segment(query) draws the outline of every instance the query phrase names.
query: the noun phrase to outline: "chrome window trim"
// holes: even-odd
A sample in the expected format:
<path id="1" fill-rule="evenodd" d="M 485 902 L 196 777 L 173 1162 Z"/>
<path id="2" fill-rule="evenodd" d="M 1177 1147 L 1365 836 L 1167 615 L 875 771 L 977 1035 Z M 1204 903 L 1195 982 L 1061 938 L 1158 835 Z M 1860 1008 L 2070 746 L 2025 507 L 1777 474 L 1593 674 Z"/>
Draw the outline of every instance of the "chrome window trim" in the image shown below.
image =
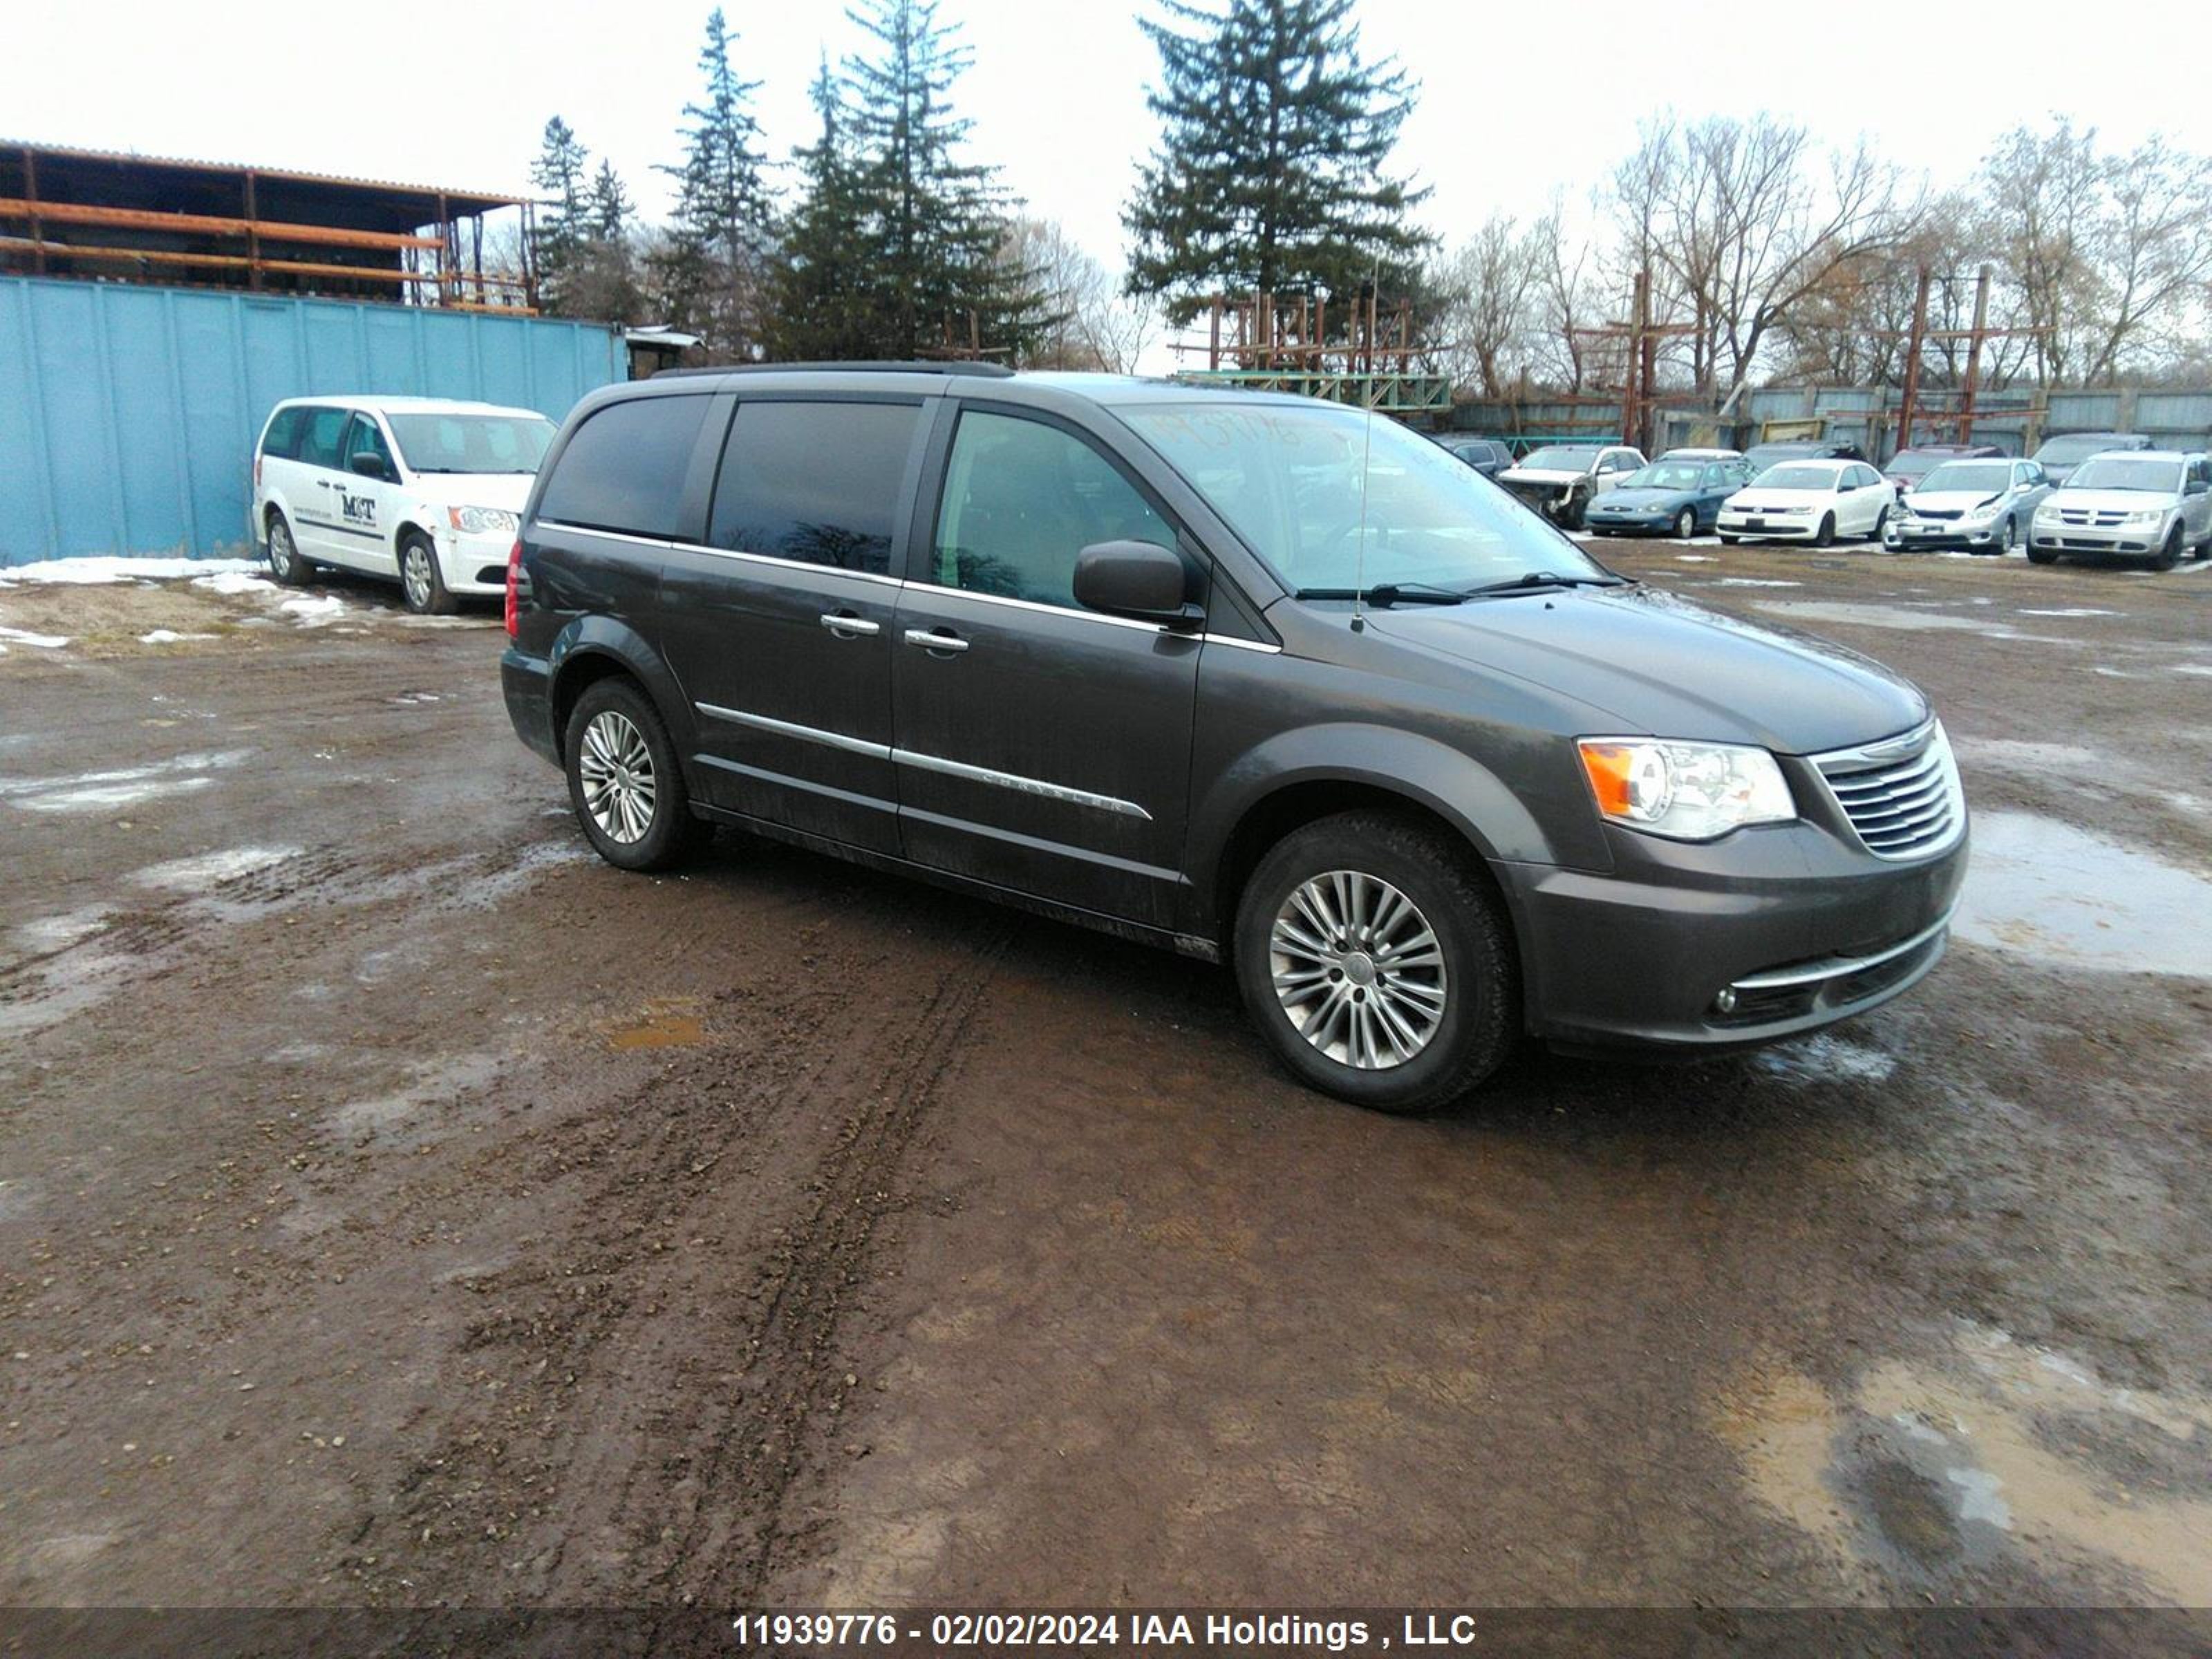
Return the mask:
<path id="1" fill-rule="evenodd" d="M 982 603 L 1020 609 L 1043 614 L 1072 617 L 1156 634 L 1173 632 L 1162 625 L 1087 610 L 965 589 L 929 580 L 908 581 L 904 586 L 919 591 L 945 594 Z"/>
<path id="2" fill-rule="evenodd" d="M 710 717 L 901 765 L 908 766 L 1150 822 L 1152 816 L 1138 804 L 1118 798 L 1037 779 L 916 752 L 781 720 L 699 702 L 696 711 Z"/>
<path id="3" fill-rule="evenodd" d="M 1733 981 L 1730 988 L 1739 992 L 1786 988 L 1855 975 L 1910 953 L 1925 945 L 1949 927 L 1955 914 L 1955 904 L 1928 927 L 1905 939 L 1878 951 L 1863 956 L 1832 957 L 1800 968 L 1779 969 L 1752 975 Z"/>

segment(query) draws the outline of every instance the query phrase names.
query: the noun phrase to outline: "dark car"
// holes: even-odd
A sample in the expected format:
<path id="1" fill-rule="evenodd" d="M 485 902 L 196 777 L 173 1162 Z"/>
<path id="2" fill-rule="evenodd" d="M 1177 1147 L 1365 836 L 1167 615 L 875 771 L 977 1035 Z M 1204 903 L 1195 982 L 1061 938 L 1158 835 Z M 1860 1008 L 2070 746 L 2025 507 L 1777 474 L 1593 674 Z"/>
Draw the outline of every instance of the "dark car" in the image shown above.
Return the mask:
<path id="1" fill-rule="evenodd" d="M 1569 1048 L 1728 1051 L 1805 1032 L 1881 1004 L 1923 976 L 1942 953 L 1966 858 L 1966 811 L 1944 731 L 1913 685 L 1851 652 L 1760 629 L 1611 574 L 1532 512 L 1405 427 L 1331 402 L 1140 380 L 913 366 L 723 370 L 604 388 L 568 416 L 526 508 L 511 566 L 504 699 L 522 740 L 564 768 L 581 830 L 607 861 L 633 871 L 668 867 L 720 823 L 1231 966 L 1244 1003 L 1271 1048 L 1306 1083 L 1383 1110 L 1428 1109 L 1479 1084 L 1524 1032 Z"/>
<path id="2" fill-rule="evenodd" d="M 2152 441 L 2147 434 L 2106 432 L 2088 432 L 2062 434 L 2047 439 L 2033 456 L 2053 486 L 2063 484 L 2075 467 L 2094 456 L 2111 452 L 2144 451 L 2152 448 Z"/>
<path id="3" fill-rule="evenodd" d="M 1833 459 L 1863 461 L 1867 459 L 1860 446 L 1846 441 L 1823 440 L 1789 440 L 1758 444 L 1745 452 L 1744 459 L 1753 480 L 1772 466 L 1786 461 L 1807 459 Z"/>
<path id="4" fill-rule="evenodd" d="M 1483 476 L 1492 478 L 1513 465 L 1510 447 L 1502 441 L 1456 434 L 1445 434 L 1434 439 L 1439 446 Z"/>
<path id="5" fill-rule="evenodd" d="M 2003 459 L 2006 453 L 1995 446 L 1960 444 L 1926 444 L 1900 449 L 1883 469 L 1883 476 L 1901 495 L 1919 487 L 1922 481 L 1937 467 L 1952 461 L 1974 459 Z"/>
<path id="6" fill-rule="evenodd" d="M 1741 462 L 1661 459 L 1625 477 L 1615 489 L 1598 497 L 1584 512 L 1585 528 L 1598 534 L 1634 533 L 1669 534 L 1684 540 L 1714 528 L 1721 504 L 1747 482 Z"/>

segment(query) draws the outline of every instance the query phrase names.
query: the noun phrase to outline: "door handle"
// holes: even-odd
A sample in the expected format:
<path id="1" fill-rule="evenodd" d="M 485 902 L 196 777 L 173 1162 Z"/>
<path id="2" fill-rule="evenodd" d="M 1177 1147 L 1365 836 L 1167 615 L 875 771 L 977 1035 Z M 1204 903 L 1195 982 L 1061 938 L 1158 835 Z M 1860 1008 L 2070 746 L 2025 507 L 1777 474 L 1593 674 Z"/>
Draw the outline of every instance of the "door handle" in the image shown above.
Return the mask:
<path id="1" fill-rule="evenodd" d="M 965 652 L 969 647 L 969 641 L 950 633 L 915 629 L 905 631 L 904 638 L 906 644 L 934 652 L 954 653 Z"/>
<path id="2" fill-rule="evenodd" d="M 819 620 L 823 628 L 842 640 L 877 635 L 882 629 L 879 623 L 845 614 L 827 613 L 821 616 Z"/>

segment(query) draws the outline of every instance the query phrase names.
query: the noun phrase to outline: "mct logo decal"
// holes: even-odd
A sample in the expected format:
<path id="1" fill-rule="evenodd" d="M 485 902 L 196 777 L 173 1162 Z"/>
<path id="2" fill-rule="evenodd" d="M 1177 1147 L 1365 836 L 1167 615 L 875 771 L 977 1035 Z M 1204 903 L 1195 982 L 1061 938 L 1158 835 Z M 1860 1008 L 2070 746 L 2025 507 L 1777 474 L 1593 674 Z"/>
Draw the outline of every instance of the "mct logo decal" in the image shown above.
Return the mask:
<path id="1" fill-rule="evenodd" d="M 341 490 L 339 495 L 342 516 L 350 523 L 373 526 L 376 520 L 376 501 L 374 496 L 352 495 Z"/>

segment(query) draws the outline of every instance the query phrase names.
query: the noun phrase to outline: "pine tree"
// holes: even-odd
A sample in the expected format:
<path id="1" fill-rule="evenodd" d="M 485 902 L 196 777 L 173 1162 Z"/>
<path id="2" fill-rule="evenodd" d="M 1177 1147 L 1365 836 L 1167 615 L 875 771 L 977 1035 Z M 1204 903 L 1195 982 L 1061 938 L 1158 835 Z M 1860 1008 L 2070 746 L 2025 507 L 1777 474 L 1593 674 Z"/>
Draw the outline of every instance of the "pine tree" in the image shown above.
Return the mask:
<path id="1" fill-rule="evenodd" d="M 1229 0 L 1218 12 L 1177 0 L 1164 0 L 1166 18 L 1139 20 L 1162 56 L 1162 78 L 1147 97 L 1164 131 L 1122 218 L 1133 241 L 1127 291 L 1166 297 L 1174 319 L 1187 320 L 1214 290 L 1275 293 L 1310 286 L 1348 297 L 1372 278 L 1376 264 L 1402 272 L 1433 239 L 1407 222 L 1407 211 L 1427 196 L 1384 172 L 1417 86 L 1394 61 L 1363 62 L 1351 0 Z"/>
<path id="2" fill-rule="evenodd" d="M 851 118 L 841 86 L 823 60 L 809 94 L 821 124 L 817 142 L 793 151 L 793 163 L 802 182 L 799 199 L 785 222 L 770 287 L 769 343 L 773 356 L 787 360 L 863 359 L 874 354 L 877 345 L 871 325 L 870 244 L 866 207 L 859 191 L 860 166 L 851 149 Z"/>
<path id="3" fill-rule="evenodd" d="M 709 13 L 700 63 L 706 82 L 705 102 L 686 106 L 686 160 L 667 170 L 679 181 L 668 245 L 659 262 L 663 294 L 673 322 L 702 336 L 711 354 L 724 358 L 748 356 L 757 338 L 760 288 L 770 242 L 770 206 L 762 182 L 757 126 L 749 105 L 760 82 L 740 80 L 730 63 L 733 39 L 720 7 Z"/>
<path id="4" fill-rule="evenodd" d="M 972 312 L 976 333 L 986 345 L 1020 352 L 1046 318 L 1032 272 L 1007 266 L 998 256 L 1006 232 L 1007 201 L 993 169 L 960 159 L 970 122 L 953 113 L 950 91 L 971 59 L 951 26 L 937 22 L 935 0 L 871 0 L 848 15 L 876 40 L 876 55 L 847 59 L 845 88 L 859 167 L 854 185 L 866 228 L 869 258 L 864 276 L 865 313 L 875 356 L 905 357 L 940 349 L 948 329 L 956 345 L 965 344 Z"/>
<path id="5" fill-rule="evenodd" d="M 635 210 L 624 185 L 609 161 L 603 160 L 592 184 L 587 216 L 592 237 L 602 241 L 625 240 Z"/>
<path id="6" fill-rule="evenodd" d="M 557 308 L 562 283 L 582 242 L 591 235 L 586 206 L 588 150 L 557 113 L 548 120 L 544 130 L 540 153 L 532 167 L 532 177 L 543 211 L 537 216 L 532 251 L 548 308 Z"/>

